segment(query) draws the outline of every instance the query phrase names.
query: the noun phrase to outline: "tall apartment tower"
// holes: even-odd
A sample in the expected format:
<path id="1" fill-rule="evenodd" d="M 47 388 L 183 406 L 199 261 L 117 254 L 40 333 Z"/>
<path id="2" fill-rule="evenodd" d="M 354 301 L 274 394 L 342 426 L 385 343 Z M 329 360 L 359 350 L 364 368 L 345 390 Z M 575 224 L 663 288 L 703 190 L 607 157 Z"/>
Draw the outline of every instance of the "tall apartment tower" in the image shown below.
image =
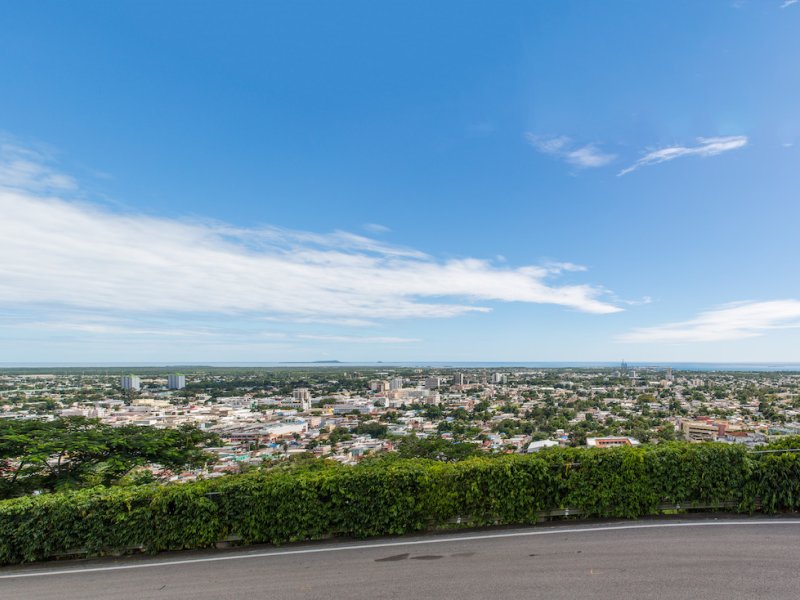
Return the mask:
<path id="1" fill-rule="evenodd" d="M 426 379 L 425 387 L 430 390 L 436 389 L 441 386 L 441 378 L 437 376 L 431 376 Z"/>
<path id="2" fill-rule="evenodd" d="M 133 390 L 137 391 L 140 390 L 141 385 L 139 377 L 134 375 L 126 375 L 121 378 L 120 384 L 123 390 Z"/>
<path id="3" fill-rule="evenodd" d="M 396 378 L 391 379 L 389 383 L 389 388 L 391 391 L 403 389 L 403 379 L 399 377 L 394 377 Z"/>
<path id="4" fill-rule="evenodd" d="M 185 375 L 181 374 L 169 374 L 168 377 L 168 389 L 179 390 L 184 389 L 186 385 L 186 379 Z"/>
<path id="5" fill-rule="evenodd" d="M 453 377 L 453 385 L 458 386 L 460 386 L 465 384 L 465 377 L 463 373 L 456 373 Z"/>

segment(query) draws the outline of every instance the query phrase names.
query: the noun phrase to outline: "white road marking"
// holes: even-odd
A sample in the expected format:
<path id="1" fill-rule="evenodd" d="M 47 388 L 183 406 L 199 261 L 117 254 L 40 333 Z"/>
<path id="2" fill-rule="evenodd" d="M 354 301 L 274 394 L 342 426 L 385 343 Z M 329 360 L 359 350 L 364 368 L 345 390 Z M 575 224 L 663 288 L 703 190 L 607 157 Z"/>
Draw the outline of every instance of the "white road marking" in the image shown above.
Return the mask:
<path id="1" fill-rule="evenodd" d="M 150 568 L 212 562 L 344 551 L 398 547 L 520 537 L 614 531 L 663 528 L 721 526 L 788 525 L 800 525 L 800 519 L 788 520 L 777 520 L 680 522 L 676 523 L 653 523 L 591 527 L 535 529 L 502 533 L 490 533 L 449 537 L 432 537 L 428 539 L 384 542 L 291 550 L 285 550 L 174 560 L 83 568 L 42 571 L 20 572 L 0 575 L 0 579 L 80 574 L 120 570 Z"/>

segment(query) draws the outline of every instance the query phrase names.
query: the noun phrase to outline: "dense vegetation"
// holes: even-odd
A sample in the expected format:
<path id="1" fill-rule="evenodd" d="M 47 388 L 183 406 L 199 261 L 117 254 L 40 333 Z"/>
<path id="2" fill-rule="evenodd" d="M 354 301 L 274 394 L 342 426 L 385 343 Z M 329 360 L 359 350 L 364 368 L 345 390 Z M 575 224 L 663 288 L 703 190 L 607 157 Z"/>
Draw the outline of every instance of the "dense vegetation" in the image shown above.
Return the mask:
<path id="1" fill-rule="evenodd" d="M 170 549 L 206 547 L 231 536 L 249 542 L 281 543 L 332 536 L 366 536 L 404 533 L 440 527 L 535 523 L 541 511 L 570 507 L 586 516 L 636 517 L 657 512 L 663 503 L 685 506 L 726 507 L 745 512 L 760 508 L 766 512 L 800 509 L 800 456 L 795 452 L 756 454 L 736 445 L 665 443 L 659 445 L 607 450 L 585 449 L 551 449 L 532 455 L 478 456 L 448 463 L 447 449 L 425 448 L 443 460 L 405 459 L 396 455 L 350 467 L 323 460 L 307 459 L 261 471 L 186 484 L 103 487 L 17 498 L 0 502 L 0 564 L 33 561 L 79 550 L 93 554 L 137 548 L 153 552 Z M 784 447 L 800 448 L 799 439 L 781 442 Z"/>
<path id="2" fill-rule="evenodd" d="M 216 437 L 189 426 L 169 429 L 135 426 L 112 427 L 97 420 L 80 417 L 68 417 L 50 421 L 34 420 L 0 420 L 0 499 L 24 495 L 32 492 L 53 491 L 121 483 L 136 467 L 154 464 L 167 471 L 202 466 L 208 457 L 201 447 L 218 441 Z M 151 472 L 139 473 L 133 481 L 151 478 Z"/>

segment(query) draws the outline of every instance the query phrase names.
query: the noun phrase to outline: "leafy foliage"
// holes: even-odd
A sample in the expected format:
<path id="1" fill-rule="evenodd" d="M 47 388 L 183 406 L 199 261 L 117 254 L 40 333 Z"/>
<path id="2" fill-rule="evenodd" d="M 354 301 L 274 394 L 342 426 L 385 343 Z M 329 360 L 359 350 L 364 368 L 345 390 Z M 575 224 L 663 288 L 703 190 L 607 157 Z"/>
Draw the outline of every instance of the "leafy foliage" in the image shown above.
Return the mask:
<path id="1" fill-rule="evenodd" d="M 364 434 L 369 435 L 374 438 L 382 438 L 386 437 L 388 426 L 376 421 L 369 421 L 371 422 L 361 423 L 352 431 L 357 434 L 362 435 Z"/>
<path id="2" fill-rule="evenodd" d="M 426 438 L 419 438 L 412 434 L 402 439 L 397 446 L 398 455 L 403 458 L 422 458 L 439 461 L 452 462 L 463 460 L 467 458 L 484 454 L 472 443 L 456 442 L 438 437 Z"/>
<path id="3" fill-rule="evenodd" d="M 457 461 L 394 457 L 390 460 L 375 460 L 353 467 L 306 457 L 274 468 L 195 483 L 156 486 L 100 487 L 0 501 L 0 564 L 38 560 L 79 549 L 93 555 L 139 547 L 151 552 L 173 549 L 207 547 L 231 535 L 250 543 L 263 542 L 276 544 L 335 536 L 359 537 L 405 533 L 443 527 L 535 523 L 540 511 L 569 508 L 588 516 L 612 516 L 632 518 L 657 512 L 661 503 L 710 507 L 737 506 L 740 511 L 752 511 L 759 503 L 766 512 L 800 508 L 800 455 L 793 453 L 756 454 L 736 445 L 667 443 L 655 446 L 609 449 L 548 449 L 532 455 L 479 456 Z"/>
<path id="4" fill-rule="evenodd" d="M 215 437 L 190 426 L 168 429 L 134 426 L 112 427 L 96 420 L 79 417 L 71 417 L 49 421 L 27 420 L 0 420 L 0 498 L 17 496 L 36 491 L 53 491 L 101 484 L 108 485 L 118 482 L 137 466 L 156 464 L 170 470 L 201 466 L 209 459 L 201 446 L 217 441 Z"/>

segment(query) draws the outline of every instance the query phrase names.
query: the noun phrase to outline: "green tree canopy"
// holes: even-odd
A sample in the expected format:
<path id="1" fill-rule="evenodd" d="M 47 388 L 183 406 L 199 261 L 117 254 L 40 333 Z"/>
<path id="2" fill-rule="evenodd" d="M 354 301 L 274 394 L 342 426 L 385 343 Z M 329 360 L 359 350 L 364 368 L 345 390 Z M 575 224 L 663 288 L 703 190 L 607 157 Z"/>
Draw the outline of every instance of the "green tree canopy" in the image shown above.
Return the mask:
<path id="1" fill-rule="evenodd" d="M 397 446 L 398 455 L 402 458 L 424 458 L 447 462 L 453 462 L 477 455 L 483 455 L 482 451 L 475 445 L 470 443 L 459 443 L 437 437 L 421 439 L 412 434 L 405 437 Z"/>
<path id="2" fill-rule="evenodd" d="M 217 437 L 187 425 L 172 430 L 130 425 L 115 427 L 82 417 L 68 417 L 50 421 L 30 420 L 0 420 L 0 497 L 18 496 L 37 490 L 51 491 L 99 484 L 112 485 L 136 467 L 154 464 L 173 471 L 188 467 L 202 466 L 209 458 L 203 447 L 219 442 Z"/>

